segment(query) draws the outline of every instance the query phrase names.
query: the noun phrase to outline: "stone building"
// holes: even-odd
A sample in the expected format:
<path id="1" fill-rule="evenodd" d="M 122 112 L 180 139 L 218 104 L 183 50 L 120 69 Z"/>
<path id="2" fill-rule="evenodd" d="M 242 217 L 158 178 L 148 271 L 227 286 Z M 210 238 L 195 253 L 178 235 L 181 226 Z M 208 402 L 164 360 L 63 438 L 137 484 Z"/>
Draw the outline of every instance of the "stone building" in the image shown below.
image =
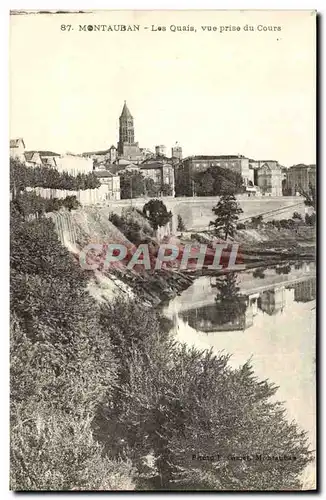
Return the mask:
<path id="1" fill-rule="evenodd" d="M 257 184 L 263 196 L 282 196 L 282 169 L 278 162 L 274 160 L 270 160 L 266 161 L 259 160 L 259 166 L 257 170 Z"/>
<path id="2" fill-rule="evenodd" d="M 299 164 L 289 168 L 286 173 L 286 194 L 296 196 L 294 195 L 300 194 L 300 191 L 309 191 L 309 186 L 316 186 L 316 164 L 308 165 L 303 164 Z"/>
<path id="3" fill-rule="evenodd" d="M 100 197 L 100 201 L 113 200 L 120 200 L 120 179 L 119 175 L 112 174 L 112 173 L 106 170 L 97 170 L 94 172 L 99 181 L 100 181 L 101 185 L 99 189 Z"/>
<path id="4" fill-rule="evenodd" d="M 217 155 L 207 156 L 202 155 L 198 156 L 191 156 L 186 158 L 181 161 L 176 169 L 176 176 L 177 196 L 180 195 L 193 196 L 193 181 L 195 173 L 203 172 L 212 167 L 218 167 L 228 169 L 241 175 L 245 186 L 253 186 L 254 182 L 254 172 L 252 168 L 250 168 L 249 159 L 241 155 Z"/>

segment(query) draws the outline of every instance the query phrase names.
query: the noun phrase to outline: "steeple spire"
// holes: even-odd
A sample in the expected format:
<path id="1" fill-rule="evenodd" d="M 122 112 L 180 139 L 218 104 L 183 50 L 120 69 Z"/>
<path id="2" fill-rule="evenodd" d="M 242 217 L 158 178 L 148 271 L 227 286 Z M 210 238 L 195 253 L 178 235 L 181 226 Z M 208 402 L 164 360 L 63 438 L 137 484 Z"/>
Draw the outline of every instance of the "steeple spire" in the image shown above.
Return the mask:
<path id="1" fill-rule="evenodd" d="M 129 110 L 127 105 L 126 100 L 124 100 L 124 104 L 121 115 L 120 114 L 120 118 L 127 118 L 131 119 L 133 118 Z"/>

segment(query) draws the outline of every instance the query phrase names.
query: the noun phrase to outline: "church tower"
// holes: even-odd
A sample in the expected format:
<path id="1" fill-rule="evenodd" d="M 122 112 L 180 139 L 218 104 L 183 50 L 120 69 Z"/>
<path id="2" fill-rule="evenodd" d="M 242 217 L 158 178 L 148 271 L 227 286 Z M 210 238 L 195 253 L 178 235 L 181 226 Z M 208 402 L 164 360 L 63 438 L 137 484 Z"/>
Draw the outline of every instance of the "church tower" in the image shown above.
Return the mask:
<path id="1" fill-rule="evenodd" d="M 119 120 L 119 135 L 118 152 L 120 155 L 124 155 L 124 144 L 133 145 L 134 143 L 134 129 L 133 118 L 127 106 L 126 101 L 124 101 L 124 105 Z"/>

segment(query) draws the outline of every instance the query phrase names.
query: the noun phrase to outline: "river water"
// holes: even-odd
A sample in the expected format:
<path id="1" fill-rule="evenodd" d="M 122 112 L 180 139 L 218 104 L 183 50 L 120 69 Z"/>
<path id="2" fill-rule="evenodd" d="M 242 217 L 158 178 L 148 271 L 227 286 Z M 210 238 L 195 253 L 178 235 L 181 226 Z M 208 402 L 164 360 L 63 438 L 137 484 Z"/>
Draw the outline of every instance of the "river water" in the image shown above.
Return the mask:
<path id="1" fill-rule="evenodd" d="M 316 274 L 315 264 L 310 262 L 298 262 L 272 268 L 258 269 L 231 275 L 228 279 L 203 276 L 196 279 L 192 285 L 169 303 L 164 309 L 164 314 L 172 320 L 174 333 L 178 340 L 201 349 L 212 348 L 214 352 L 222 351 L 231 354 L 230 364 L 235 367 L 243 364 L 250 358 L 256 374 L 260 379 L 268 379 L 280 387 L 274 398 L 284 402 L 290 420 L 294 419 L 308 434 L 312 448 L 316 447 L 316 396 L 315 352 L 316 288 Z M 313 481 L 315 466 L 309 467 L 309 482 Z"/>

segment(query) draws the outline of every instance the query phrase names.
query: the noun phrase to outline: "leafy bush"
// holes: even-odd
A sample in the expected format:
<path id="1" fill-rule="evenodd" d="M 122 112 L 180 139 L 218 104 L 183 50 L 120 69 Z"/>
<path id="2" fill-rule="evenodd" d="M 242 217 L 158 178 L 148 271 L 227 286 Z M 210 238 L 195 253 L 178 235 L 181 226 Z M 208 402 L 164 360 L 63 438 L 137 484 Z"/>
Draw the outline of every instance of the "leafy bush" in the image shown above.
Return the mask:
<path id="1" fill-rule="evenodd" d="M 259 216 L 253 216 L 251 219 L 251 225 L 255 228 L 257 228 L 262 224 L 263 220 L 263 216 L 261 215 L 257 215 Z"/>
<path id="2" fill-rule="evenodd" d="M 302 220 L 302 215 L 298 212 L 294 212 L 292 216 L 292 219 L 295 219 Z"/>

